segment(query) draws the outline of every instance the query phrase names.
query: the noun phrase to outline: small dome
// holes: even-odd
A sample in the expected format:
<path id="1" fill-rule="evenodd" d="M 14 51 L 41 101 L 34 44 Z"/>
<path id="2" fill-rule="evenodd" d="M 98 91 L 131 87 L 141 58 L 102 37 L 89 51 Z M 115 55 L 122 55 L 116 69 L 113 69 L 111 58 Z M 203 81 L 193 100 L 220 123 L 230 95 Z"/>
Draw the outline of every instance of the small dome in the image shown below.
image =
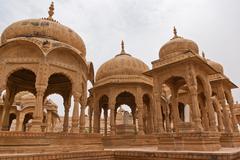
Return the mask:
<path id="1" fill-rule="evenodd" d="M 224 72 L 223 66 L 220 64 L 214 61 L 208 59 L 207 62 L 208 64 L 218 72 L 223 74 Z"/>
<path id="2" fill-rule="evenodd" d="M 101 65 L 97 72 L 96 77 L 96 81 L 98 81 L 107 77 L 113 76 L 124 75 L 143 75 L 141 74 L 149 70 L 148 66 L 145 63 L 138 59 L 133 57 L 129 54 L 125 53 L 124 48 L 123 48 L 121 53 L 115 56 L 115 57 Z"/>
<path id="3" fill-rule="evenodd" d="M 199 51 L 198 46 L 194 41 L 183 38 L 178 36 L 176 30 L 174 26 L 174 37 L 172 39 L 162 46 L 159 52 L 159 58 L 162 59 L 170 58 L 181 54 L 184 54 L 184 52 L 189 51 L 189 50 L 197 54 L 198 54 Z"/>
<path id="4" fill-rule="evenodd" d="M 36 19 L 29 19 L 16 22 L 7 27 L 3 32 L 1 38 L 1 42 L 4 43 L 11 39 L 15 38 L 24 37 L 30 37 L 45 38 L 65 43 L 81 51 L 84 57 L 86 56 L 86 50 L 84 42 L 78 34 L 69 28 L 63 25 L 52 19 L 53 11 L 54 9 L 53 2 L 49 8 L 49 16 L 48 18 Z"/>

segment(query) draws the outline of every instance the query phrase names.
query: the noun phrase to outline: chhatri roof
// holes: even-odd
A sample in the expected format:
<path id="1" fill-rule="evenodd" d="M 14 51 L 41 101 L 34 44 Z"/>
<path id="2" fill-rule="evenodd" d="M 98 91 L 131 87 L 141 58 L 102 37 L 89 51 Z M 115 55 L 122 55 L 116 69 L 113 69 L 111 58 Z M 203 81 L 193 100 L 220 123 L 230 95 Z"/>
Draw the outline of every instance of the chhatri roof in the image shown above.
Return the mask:
<path id="1" fill-rule="evenodd" d="M 136 79 L 136 76 L 143 77 L 147 77 L 143 75 L 143 73 L 149 70 L 148 66 L 142 61 L 132 56 L 128 53 L 125 52 L 124 43 L 122 40 L 122 49 L 120 53 L 121 54 L 118 54 L 113 58 L 101 65 L 96 74 L 96 83 L 108 79 L 114 79 L 120 81 L 124 79 L 131 79 L 131 76 Z"/>
<path id="2" fill-rule="evenodd" d="M 86 52 L 86 48 L 84 43 L 82 39 L 78 34 L 68 27 L 61 24 L 52 18 L 54 13 L 54 3 L 52 2 L 50 7 L 49 8 L 49 14 L 48 18 L 33 19 L 29 19 L 18 21 L 12 24 L 6 28 L 3 32 L 1 36 L 1 42 L 4 43 L 11 39 L 23 37 L 29 37 L 44 38 L 61 42 L 69 45 L 79 50 L 83 55 L 85 58 Z"/>
<path id="3" fill-rule="evenodd" d="M 187 39 L 184 38 L 177 35 L 177 31 L 175 27 L 174 28 L 173 33 L 174 31 L 174 37 L 172 39 L 162 46 L 159 52 L 159 58 L 161 59 L 165 59 L 174 57 L 180 54 L 183 54 L 187 52 L 185 51 L 192 51 L 194 53 L 198 54 L 199 51 L 198 46 L 194 41 Z"/>

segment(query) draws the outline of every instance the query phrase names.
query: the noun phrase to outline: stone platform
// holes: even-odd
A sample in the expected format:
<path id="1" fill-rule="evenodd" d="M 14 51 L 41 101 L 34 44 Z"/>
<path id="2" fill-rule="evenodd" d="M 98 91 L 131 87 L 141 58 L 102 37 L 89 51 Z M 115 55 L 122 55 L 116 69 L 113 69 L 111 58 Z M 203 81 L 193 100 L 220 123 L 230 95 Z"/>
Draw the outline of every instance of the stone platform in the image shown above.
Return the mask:
<path id="1" fill-rule="evenodd" d="M 66 133 L 42 133 L 20 132 L 0 132 L 0 154 L 5 153 L 3 154 L 10 153 L 42 153 L 59 151 L 66 152 L 72 151 L 95 150 L 103 150 L 102 137 L 101 135 L 97 134 L 88 134 Z"/>
<path id="2" fill-rule="evenodd" d="M 240 159 L 240 148 L 231 149 L 227 148 L 223 148 L 219 151 L 213 152 L 179 151 L 168 151 L 164 150 L 160 151 L 155 148 L 146 148 L 118 149 L 116 148 L 111 150 L 98 151 L 72 152 L 67 152 L 63 153 L 61 152 L 49 153 L 27 154 L 0 154 L 0 159 L 9 160 L 46 160 L 236 160 Z"/>
<path id="3" fill-rule="evenodd" d="M 159 150 L 167 150 L 165 149 L 172 150 L 176 150 L 180 151 L 182 150 L 201 151 L 216 151 L 220 149 L 221 148 L 220 141 L 220 135 L 219 133 L 205 132 L 184 132 L 182 133 L 162 133 L 158 135 L 158 141 L 159 145 L 158 146 Z"/>
<path id="4" fill-rule="evenodd" d="M 157 136 L 153 135 L 117 135 L 115 136 L 107 136 L 103 137 L 103 144 L 105 148 L 119 147 L 123 147 L 127 148 L 143 146 L 158 146 L 158 141 Z"/>
<path id="5" fill-rule="evenodd" d="M 238 133 L 222 133 L 220 138 L 220 142 L 222 147 L 240 147 L 240 134 Z"/>

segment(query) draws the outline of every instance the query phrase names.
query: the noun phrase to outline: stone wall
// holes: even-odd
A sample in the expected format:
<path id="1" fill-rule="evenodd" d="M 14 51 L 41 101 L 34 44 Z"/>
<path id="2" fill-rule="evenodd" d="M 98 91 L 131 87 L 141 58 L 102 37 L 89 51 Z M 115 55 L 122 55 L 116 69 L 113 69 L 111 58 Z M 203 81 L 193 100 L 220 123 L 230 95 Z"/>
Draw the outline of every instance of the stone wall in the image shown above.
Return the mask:
<path id="1" fill-rule="evenodd" d="M 0 155 L 0 159 L 9 160 L 42 160 L 238 160 L 240 157 L 240 152 L 232 153 L 212 153 L 190 152 L 154 152 L 132 151 L 89 151 L 87 152 L 81 152 L 59 153 L 40 154 L 24 155 L 5 155 L 7 156 Z"/>

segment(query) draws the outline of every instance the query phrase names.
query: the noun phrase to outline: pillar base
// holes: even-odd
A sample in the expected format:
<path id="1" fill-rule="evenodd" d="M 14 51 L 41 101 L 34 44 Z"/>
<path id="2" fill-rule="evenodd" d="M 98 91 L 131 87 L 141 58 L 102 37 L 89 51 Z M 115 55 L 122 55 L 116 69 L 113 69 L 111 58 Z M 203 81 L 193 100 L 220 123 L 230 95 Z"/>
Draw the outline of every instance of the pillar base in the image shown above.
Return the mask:
<path id="1" fill-rule="evenodd" d="M 180 150 L 199 151 L 216 151 L 220 149 L 221 147 L 219 140 L 220 136 L 220 134 L 215 132 L 187 132 L 183 133 L 163 133 L 158 135 L 158 140 L 159 144 L 158 149 L 161 150 Z"/>
<path id="2" fill-rule="evenodd" d="M 72 127 L 71 129 L 71 133 L 79 133 L 79 128 L 77 127 Z"/>
<path id="3" fill-rule="evenodd" d="M 220 139 L 220 143 L 222 147 L 240 147 L 240 134 L 236 132 L 232 132 L 234 133 L 222 133 Z"/>
<path id="4" fill-rule="evenodd" d="M 31 132 L 42 132 L 42 121 L 40 120 L 35 120 L 33 119 L 31 124 L 28 125 L 30 133 Z"/>

